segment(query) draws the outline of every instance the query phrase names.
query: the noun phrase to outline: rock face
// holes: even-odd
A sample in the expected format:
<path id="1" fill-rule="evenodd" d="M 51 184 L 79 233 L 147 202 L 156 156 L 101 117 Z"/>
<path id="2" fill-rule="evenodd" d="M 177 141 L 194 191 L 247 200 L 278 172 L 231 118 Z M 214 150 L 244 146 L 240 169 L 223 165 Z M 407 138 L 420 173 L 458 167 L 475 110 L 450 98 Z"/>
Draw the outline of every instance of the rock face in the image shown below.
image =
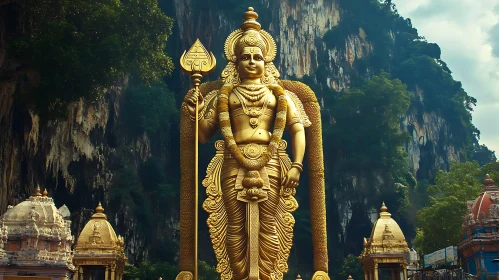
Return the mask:
<path id="1" fill-rule="evenodd" d="M 17 3 L 3 0 L 0 4 L 0 212 L 5 212 L 8 205 L 15 205 L 25 200 L 34 190 L 37 185 L 46 188 L 59 206 L 66 204 L 72 214 L 72 231 L 77 236 L 91 216 L 93 207 L 98 200 L 102 200 L 105 206 L 109 201 L 109 192 L 113 177 L 112 166 L 123 157 L 116 149 L 116 142 L 120 134 L 116 127 L 120 120 L 120 111 L 121 97 L 126 80 L 118 83 L 119 85 L 107 90 L 98 101 L 92 103 L 81 100 L 70 105 L 68 109 L 67 119 L 42 123 L 37 116 L 27 109 L 25 105 L 15 100 L 14 96 L 32 81 L 32 72 L 23 68 L 6 53 L 9 38 L 23 31 L 23 15 L 15 13 Z M 119 209 L 110 212 L 113 221 L 127 242 L 127 248 L 132 262 L 147 258 L 148 250 L 144 248 L 144 237 L 137 233 L 133 215 L 127 215 L 128 207 L 124 205 Z M 128 157 L 137 162 L 144 162 L 151 154 L 150 141 L 146 134 L 136 139 L 121 138 L 131 150 Z"/>
<path id="2" fill-rule="evenodd" d="M 264 29 L 272 35 L 277 44 L 278 54 L 274 62 L 280 72 L 282 79 L 301 79 L 312 82 L 321 87 L 327 86 L 326 92 L 348 90 L 352 73 L 356 72 L 355 61 L 367 57 L 376 49 L 362 28 L 346 37 L 343 48 L 327 48 L 324 38 L 325 34 L 340 23 L 343 10 L 340 0 L 321 0 L 299 1 L 290 0 L 276 1 L 260 0 L 257 7 L 254 0 L 251 4 L 260 16 L 259 21 Z M 437 112 L 426 111 L 424 106 L 411 106 L 407 115 L 402 117 L 400 127 L 412 136 L 406 145 L 409 170 L 416 179 L 432 179 L 437 170 L 448 170 L 452 161 L 460 161 L 459 150 L 451 144 L 452 133 L 445 118 Z M 197 13 L 193 6 L 200 5 L 198 0 L 175 0 L 175 8 L 179 30 L 184 33 L 178 37 L 182 48 L 178 53 L 188 48 L 197 36 L 211 52 L 217 55 L 217 69 L 222 69 L 225 64 L 223 57 L 223 43 L 227 35 L 241 24 L 243 9 L 207 9 Z M 348 226 L 353 216 L 365 216 L 373 223 L 377 218 L 377 208 L 363 205 L 361 210 L 353 204 L 367 204 L 368 198 L 349 198 L 350 188 L 361 190 L 367 178 L 352 178 L 352 182 L 347 186 L 333 186 L 329 196 L 332 205 L 328 205 L 328 228 L 337 228 L 329 231 L 335 241 L 330 242 L 333 247 L 345 247 L 354 242 L 361 242 L 353 237 L 349 240 Z M 412 93 L 412 99 L 424 104 L 424 93 L 417 88 Z M 376 175 L 374 184 L 378 190 L 386 183 L 382 175 Z M 412 223 L 404 216 L 401 225 L 406 227 Z M 370 231 L 371 225 L 362 225 L 362 229 Z M 351 249 L 352 253 L 362 249 L 362 243 L 359 248 Z M 355 231 L 362 230 L 358 227 L 350 229 Z M 394 38 L 396 34 L 392 32 L 388 35 Z M 413 237 L 408 233 L 408 241 Z M 212 4 L 218 1 L 207 1 Z"/>
<path id="3" fill-rule="evenodd" d="M 38 184 L 49 189 L 49 193 L 59 205 L 66 204 L 73 215 L 72 231 L 77 235 L 90 217 L 96 200 L 102 200 L 104 207 L 109 202 L 110 190 L 114 174 L 112 166 L 121 160 L 125 152 L 116 149 L 116 141 L 126 142 L 126 157 L 138 165 L 154 153 L 148 135 L 132 138 L 121 135 L 118 124 L 125 113 L 121 111 L 122 94 L 126 81 L 110 89 L 96 102 L 78 101 L 70 106 L 67 119 L 46 123 L 41 121 L 21 103 L 12 97 L 36 77 L 29 69 L 21 69 L 19 64 L 6 55 L 6 49 L 9 38 L 23 30 L 21 14 L 12 13 L 15 9 L 15 2 L 0 1 L 0 211 L 5 211 L 7 207 L 25 200 Z M 362 29 L 348 36 L 342 50 L 328 49 L 323 40 L 325 33 L 339 23 L 342 9 L 339 0 L 313 0 L 305 1 L 287 0 L 277 1 L 261 0 L 255 8 L 260 15 L 262 27 L 271 33 L 278 45 L 278 55 L 275 62 L 283 79 L 295 79 L 307 76 L 335 91 L 340 91 L 348 88 L 355 61 L 371 53 L 374 49 Z M 183 50 L 188 48 L 197 37 L 216 55 L 219 63 L 215 75 L 223 69 L 223 46 L 226 36 L 242 22 L 240 16 L 244 10 L 213 8 L 216 1 L 192 0 L 176 0 L 166 5 L 170 16 L 174 16 L 176 23 L 174 32 L 169 41 L 173 47 L 168 53 L 176 62 Z M 438 169 L 448 169 L 451 160 L 459 160 L 458 153 L 449 140 L 450 132 L 445 119 L 435 113 L 412 109 L 402 120 L 401 127 L 412 135 L 407 147 L 410 170 L 416 178 L 428 178 Z M 126 252 L 131 262 L 147 259 L 152 245 L 146 245 L 147 238 L 138 231 L 138 222 L 126 204 L 108 214 L 118 233 L 124 236 Z M 348 200 L 338 207 L 332 216 L 343 225 L 343 235 L 351 213 Z M 172 214 L 162 238 L 176 238 L 178 225 L 176 214 Z M 185 76 L 176 71 L 173 79 L 185 80 Z M 423 98 L 419 91 L 413 95 Z"/>
<path id="4" fill-rule="evenodd" d="M 354 61 L 367 56 L 373 51 L 373 46 L 368 40 L 365 31 L 360 28 L 357 34 L 352 34 L 346 37 L 344 50 L 340 50 L 327 48 L 323 38 L 327 31 L 339 24 L 342 8 L 339 0 L 288 1 L 271 1 L 261 0 L 261 7 L 270 9 L 273 13 L 259 13 L 263 28 L 270 32 L 277 44 L 278 54 L 275 63 L 283 79 L 299 79 L 309 75 L 315 82 L 326 82 L 330 89 L 337 91 L 347 89 L 350 81 L 350 73 L 354 70 Z M 436 170 L 449 168 L 451 161 L 460 159 L 459 153 L 454 147 L 449 145 L 451 136 L 446 120 L 436 112 L 424 112 L 424 108 L 411 108 L 408 114 L 401 122 L 401 128 L 409 132 L 412 138 L 407 145 L 407 149 L 409 157 L 409 166 L 414 176 L 418 178 L 427 178 L 432 176 Z M 223 55 L 223 43 L 227 35 L 242 22 L 241 18 L 231 19 L 227 18 L 228 11 L 214 10 L 205 10 L 197 13 L 191 7 L 199 4 L 197 0 L 176 0 L 175 4 L 181 44 L 182 48 L 187 49 L 198 36 L 205 46 L 216 54 Z M 412 96 L 422 102 L 424 98 L 422 93 L 418 88 Z M 218 68 L 223 68 L 225 61 L 218 60 Z M 265 20 L 264 16 L 271 17 Z M 269 22 L 267 26 L 262 23 Z"/>

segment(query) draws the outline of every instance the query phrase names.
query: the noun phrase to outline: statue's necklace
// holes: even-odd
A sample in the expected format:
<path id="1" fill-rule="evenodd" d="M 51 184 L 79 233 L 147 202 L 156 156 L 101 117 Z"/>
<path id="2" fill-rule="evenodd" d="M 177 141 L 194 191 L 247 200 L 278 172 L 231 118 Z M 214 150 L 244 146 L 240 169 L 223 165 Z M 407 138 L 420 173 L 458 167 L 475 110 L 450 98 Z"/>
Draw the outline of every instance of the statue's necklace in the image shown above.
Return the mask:
<path id="1" fill-rule="evenodd" d="M 252 128 L 256 128 L 258 126 L 259 122 L 259 118 L 267 108 L 268 102 L 269 102 L 269 98 L 267 97 L 264 101 L 262 107 L 248 107 L 247 104 L 246 99 L 242 93 L 245 91 L 243 90 L 238 87 L 237 87 L 233 89 L 233 92 L 239 100 L 242 105 L 243 110 L 246 115 L 250 117 L 249 122 L 249 123 Z M 265 95 L 259 95 L 262 96 L 259 98 L 266 98 L 263 96 Z M 265 94 L 266 90 L 266 88 L 264 88 L 265 90 L 264 94 Z"/>
<path id="2" fill-rule="evenodd" d="M 254 84 L 251 84 L 247 85 L 238 85 L 235 89 L 234 87 L 234 91 L 238 91 L 243 97 L 250 101 L 255 102 L 261 99 L 267 92 L 268 88 L 264 85 L 258 84 L 259 85 Z"/>
<path id="3" fill-rule="evenodd" d="M 258 170 L 268 163 L 277 149 L 282 137 L 286 122 L 287 100 L 283 88 L 278 85 L 270 85 L 269 88 L 271 89 L 277 100 L 277 112 L 273 131 L 268 148 L 258 159 L 252 159 L 246 158 L 238 147 L 233 135 L 229 113 L 229 106 L 228 102 L 229 94 L 233 87 L 232 85 L 223 85 L 219 92 L 217 106 L 217 110 L 219 113 L 219 120 L 221 131 L 228 149 L 234 157 L 238 163 L 248 170 Z"/>

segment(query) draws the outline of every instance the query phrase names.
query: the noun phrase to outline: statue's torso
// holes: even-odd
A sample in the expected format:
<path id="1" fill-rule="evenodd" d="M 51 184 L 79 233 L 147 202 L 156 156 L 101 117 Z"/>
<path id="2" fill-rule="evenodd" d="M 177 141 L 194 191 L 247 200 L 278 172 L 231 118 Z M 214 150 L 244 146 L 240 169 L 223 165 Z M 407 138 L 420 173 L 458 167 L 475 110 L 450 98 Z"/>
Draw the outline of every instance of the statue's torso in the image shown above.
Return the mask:
<path id="1" fill-rule="evenodd" d="M 232 91 L 229 96 L 229 110 L 234 138 L 237 144 L 245 144 L 249 143 L 266 144 L 270 143 L 271 131 L 274 121 L 275 110 L 277 105 L 277 100 L 270 90 L 266 87 L 266 92 L 259 100 L 252 102 L 239 95 L 239 97 Z M 252 109 L 261 110 L 262 114 L 257 117 L 258 123 L 256 127 L 252 127 L 250 123 L 251 116 L 246 113 Z M 245 106 L 240 102 L 246 102 Z M 244 107 L 246 107 L 246 111 L 245 113 Z"/>

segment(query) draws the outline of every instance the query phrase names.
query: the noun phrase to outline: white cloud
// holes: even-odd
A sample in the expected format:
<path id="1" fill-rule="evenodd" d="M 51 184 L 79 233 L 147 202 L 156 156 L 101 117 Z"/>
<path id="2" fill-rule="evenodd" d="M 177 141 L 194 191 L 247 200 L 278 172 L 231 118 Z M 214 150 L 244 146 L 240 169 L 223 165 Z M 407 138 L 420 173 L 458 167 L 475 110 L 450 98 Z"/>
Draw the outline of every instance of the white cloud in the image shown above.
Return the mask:
<path id="1" fill-rule="evenodd" d="M 491 30 L 489 33 L 489 40 L 492 47 L 492 51 L 493 55 L 497 58 L 499 58 L 499 23 L 497 23 Z"/>
<path id="2" fill-rule="evenodd" d="M 491 150 L 495 150 L 499 157 L 499 3 L 495 0 L 398 0 L 394 0 L 399 12 L 403 17 L 410 18 L 414 27 L 418 29 L 419 35 L 425 37 L 428 41 L 437 43 L 442 51 L 442 57 L 452 72 L 455 79 L 462 82 L 464 89 L 478 100 L 473 116 L 473 123 L 481 132 L 481 143 L 487 145 Z"/>

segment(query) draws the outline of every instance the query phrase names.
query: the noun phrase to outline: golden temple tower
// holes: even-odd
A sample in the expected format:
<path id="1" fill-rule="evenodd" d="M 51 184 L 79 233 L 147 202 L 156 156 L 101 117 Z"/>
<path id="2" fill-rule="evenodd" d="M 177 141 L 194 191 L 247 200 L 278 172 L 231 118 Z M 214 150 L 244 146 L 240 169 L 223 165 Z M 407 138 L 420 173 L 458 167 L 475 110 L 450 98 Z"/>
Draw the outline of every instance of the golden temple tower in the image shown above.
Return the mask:
<path id="1" fill-rule="evenodd" d="M 123 275 L 125 263 L 127 259 L 124 253 L 124 242 L 123 237 L 117 235 L 108 220 L 100 201 L 95 211 L 96 212 L 85 226 L 80 234 L 75 247 L 74 252 L 73 262 L 76 267 L 76 271 L 73 280 L 99 279 L 112 280 L 121 280 Z"/>
<path id="2" fill-rule="evenodd" d="M 390 271 L 390 280 L 403 280 L 407 279 L 407 263 L 406 259 L 409 249 L 403 233 L 396 221 L 391 218 L 391 214 L 387 212 L 387 208 L 383 202 L 378 219 L 373 227 L 370 238 L 364 238 L 364 249 L 360 257 L 364 272 L 365 280 L 378 280 L 379 270 L 381 269 Z"/>

